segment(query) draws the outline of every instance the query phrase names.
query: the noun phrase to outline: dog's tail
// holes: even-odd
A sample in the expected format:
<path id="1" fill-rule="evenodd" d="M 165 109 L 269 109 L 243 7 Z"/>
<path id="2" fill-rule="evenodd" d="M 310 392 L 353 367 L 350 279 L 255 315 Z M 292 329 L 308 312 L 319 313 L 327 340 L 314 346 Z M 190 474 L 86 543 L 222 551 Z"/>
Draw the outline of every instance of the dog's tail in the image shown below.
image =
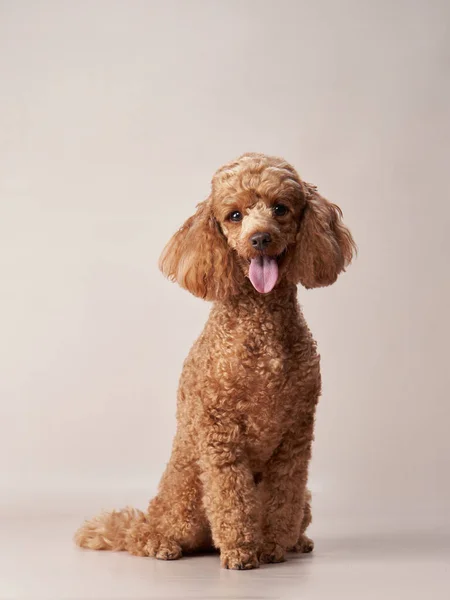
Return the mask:
<path id="1" fill-rule="evenodd" d="M 146 522 L 146 515 L 140 510 L 128 507 L 119 511 L 105 512 L 84 523 L 78 530 L 74 537 L 75 542 L 78 546 L 95 550 L 102 550 L 121 551 L 127 549 L 127 535 L 137 524 Z"/>

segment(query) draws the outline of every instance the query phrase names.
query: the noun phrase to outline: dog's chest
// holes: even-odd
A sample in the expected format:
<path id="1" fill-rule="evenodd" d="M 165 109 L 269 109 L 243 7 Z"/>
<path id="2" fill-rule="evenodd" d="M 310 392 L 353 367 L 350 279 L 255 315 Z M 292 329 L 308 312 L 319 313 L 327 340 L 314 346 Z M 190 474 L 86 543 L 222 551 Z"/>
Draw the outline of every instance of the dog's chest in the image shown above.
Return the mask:
<path id="1" fill-rule="evenodd" d="M 286 431 L 301 419 L 302 412 L 310 410 L 308 388 L 318 376 L 318 359 L 313 340 L 294 298 L 289 306 L 273 306 L 270 310 L 257 306 L 231 307 L 229 311 L 224 307 L 218 307 L 212 312 L 211 317 L 202 335 L 194 346 L 186 363 L 181 383 L 181 399 L 188 398 L 188 421 L 196 422 L 196 414 L 206 413 L 212 417 L 205 422 L 212 421 L 230 427 L 234 436 L 238 430 L 251 463 L 257 467 L 267 461 L 281 441 Z M 197 401 L 201 404 L 201 408 L 195 408 Z"/>
<path id="2" fill-rule="evenodd" d="M 217 354 L 217 370 L 214 374 L 214 378 L 218 377 L 223 388 L 227 390 L 227 408 L 233 412 L 240 425 L 247 451 L 251 460 L 265 462 L 274 451 L 286 431 L 298 417 L 302 407 L 302 368 L 310 356 L 311 342 L 301 329 L 300 324 L 293 318 L 289 328 L 273 319 L 264 318 L 255 323 L 250 321 L 246 327 L 236 327 L 224 339 L 221 352 Z"/>

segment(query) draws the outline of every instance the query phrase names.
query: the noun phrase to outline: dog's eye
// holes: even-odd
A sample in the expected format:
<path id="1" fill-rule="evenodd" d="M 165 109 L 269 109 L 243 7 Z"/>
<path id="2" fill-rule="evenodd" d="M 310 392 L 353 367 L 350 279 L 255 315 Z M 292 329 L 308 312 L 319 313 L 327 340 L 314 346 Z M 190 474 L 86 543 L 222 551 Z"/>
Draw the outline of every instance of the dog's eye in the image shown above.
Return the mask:
<path id="1" fill-rule="evenodd" d="M 287 214 L 288 210 L 288 209 L 285 205 L 281 204 L 276 204 L 273 208 L 273 212 L 275 216 L 280 217 L 281 217 Z"/>
<path id="2" fill-rule="evenodd" d="M 234 211 L 229 215 L 228 219 L 231 221 L 235 222 L 239 222 L 241 221 L 243 217 L 241 212 L 237 211 Z"/>

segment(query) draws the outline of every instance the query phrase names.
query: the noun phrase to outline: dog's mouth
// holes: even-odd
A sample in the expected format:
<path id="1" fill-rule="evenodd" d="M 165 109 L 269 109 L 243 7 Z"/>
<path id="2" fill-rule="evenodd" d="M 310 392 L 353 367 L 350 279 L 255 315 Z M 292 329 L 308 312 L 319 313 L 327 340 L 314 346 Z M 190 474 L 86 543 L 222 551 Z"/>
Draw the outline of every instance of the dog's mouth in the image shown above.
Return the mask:
<path id="1" fill-rule="evenodd" d="M 266 294 L 272 291 L 279 279 L 279 267 L 287 251 L 283 249 L 283 252 L 276 256 L 269 256 L 265 254 L 261 254 L 251 259 L 249 269 L 248 276 L 253 286 L 259 293 Z"/>

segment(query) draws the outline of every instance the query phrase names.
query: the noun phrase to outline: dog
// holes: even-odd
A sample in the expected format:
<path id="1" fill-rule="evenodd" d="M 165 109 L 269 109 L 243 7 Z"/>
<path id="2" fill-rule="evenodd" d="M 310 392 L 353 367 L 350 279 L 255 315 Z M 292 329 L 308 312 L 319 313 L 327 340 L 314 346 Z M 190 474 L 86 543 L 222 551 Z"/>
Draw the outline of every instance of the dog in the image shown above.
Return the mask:
<path id="1" fill-rule="evenodd" d="M 283 159 L 250 152 L 220 168 L 213 176 L 210 196 L 198 205 L 196 211 L 174 235 L 163 251 L 159 265 L 163 274 L 196 296 L 214 302 L 206 326 L 185 360 L 178 391 L 177 426 L 171 457 L 154 498 L 145 513 L 131 508 L 100 515 L 82 526 L 74 536 L 78 546 L 99 550 L 125 550 L 135 555 L 171 560 L 192 552 L 218 548 L 223 568 L 244 570 L 284 560 L 287 551 L 310 552 L 314 544 L 305 534 L 312 517 L 307 481 L 316 407 L 321 391 L 320 357 L 297 300 L 297 284 L 310 288 L 331 285 L 351 261 L 357 248 L 351 234 L 342 221 L 342 211 L 319 194 L 316 187 L 301 180 L 295 169 Z"/>

